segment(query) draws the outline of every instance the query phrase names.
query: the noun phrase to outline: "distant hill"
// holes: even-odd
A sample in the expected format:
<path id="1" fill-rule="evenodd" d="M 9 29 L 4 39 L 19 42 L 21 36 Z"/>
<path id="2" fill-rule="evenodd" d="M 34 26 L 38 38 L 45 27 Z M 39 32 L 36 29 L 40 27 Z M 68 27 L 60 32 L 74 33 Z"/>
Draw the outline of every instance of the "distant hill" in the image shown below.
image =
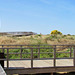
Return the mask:
<path id="1" fill-rule="evenodd" d="M 0 35 L 3 36 L 27 36 L 32 35 L 36 35 L 38 33 L 30 32 L 0 32 Z"/>

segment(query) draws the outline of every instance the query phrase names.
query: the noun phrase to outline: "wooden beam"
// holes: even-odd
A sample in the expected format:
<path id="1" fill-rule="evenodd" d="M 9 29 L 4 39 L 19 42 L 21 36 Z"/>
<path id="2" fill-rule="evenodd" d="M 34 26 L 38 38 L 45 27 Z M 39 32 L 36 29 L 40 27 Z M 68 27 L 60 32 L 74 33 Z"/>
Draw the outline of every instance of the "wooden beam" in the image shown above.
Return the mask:
<path id="1" fill-rule="evenodd" d="M 3 44 L 2 46 L 2 51 L 4 54 Z"/>
<path id="2" fill-rule="evenodd" d="M 33 49 L 31 47 L 31 68 L 33 68 Z"/>
<path id="3" fill-rule="evenodd" d="M 22 60 L 22 52 L 23 50 L 21 45 L 20 57 Z"/>
<path id="4" fill-rule="evenodd" d="M 72 57 L 72 46 L 70 49 L 70 57 Z"/>
<path id="5" fill-rule="evenodd" d="M 38 49 L 38 57 L 40 60 L 40 49 Z M 38 47 L 40 47 L 39 45 Z"/>
<path id="6" fill-rule="evenodd" d="M 53 75 L 53 72 L 50 74 Z"/>
<path id="7" fill-rule="evenodd" d="M 7 49 L 7 68 L 9 68 L 9 49 Z"/>
<path id="8" fill-rule="evenodd" d="M 75 47 L 73 48 L 74 52 L 74 56 L 73 60 L 74 66 L 75 68 Z"/>
<path id="9" fill-rule="evenodd" d="M 56 46 L 55 44 L 54 51 L 54 67 L 56 67 Z"/>
<path id="10" fill-rule="evenodd" d="M 59 68 L 61 67 L 55 68 L 51 68 L 53 67 L 49 68 L 36 68 L 30 69 L 32 68 L 26 69 L 5 69 L 6 73 L 9 74 L 31 74 L 44 73 L 49 73 L 62 72 L 71 72 L 75 71 L 75 67 L 63 67 Z"/>

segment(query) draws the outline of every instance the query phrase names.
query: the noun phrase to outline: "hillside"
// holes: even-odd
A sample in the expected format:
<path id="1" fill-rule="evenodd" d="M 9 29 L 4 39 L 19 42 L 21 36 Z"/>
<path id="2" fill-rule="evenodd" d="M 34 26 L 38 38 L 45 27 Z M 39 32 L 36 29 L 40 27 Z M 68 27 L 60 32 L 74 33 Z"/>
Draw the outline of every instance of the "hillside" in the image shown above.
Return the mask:
<path id="1" fill-rule="evenodd" d="M 75 35 L 47 35 L 37 34 L 37 35 L 23 36 L 13 36 L 15 37 L 11 36 L 12 37 L 6 36 L 0 36 L 0 42 L 1 46 L 3 44 L 49 44 L 53 45 L 57 44 L 55 45 L 64 44 L 75 44 Z"/>

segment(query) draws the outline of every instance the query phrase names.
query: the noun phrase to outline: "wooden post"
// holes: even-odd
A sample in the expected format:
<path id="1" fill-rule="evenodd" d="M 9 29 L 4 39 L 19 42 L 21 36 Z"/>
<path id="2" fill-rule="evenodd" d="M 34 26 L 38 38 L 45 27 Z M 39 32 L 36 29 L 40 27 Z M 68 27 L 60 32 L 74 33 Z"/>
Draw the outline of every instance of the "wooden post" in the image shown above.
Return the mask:
<path id="1" fill-rule="evenodd" d="M 2 51 L 4 54 L 3 44 L 2 46 Z"/>
<path id="2" fill-rule="evenodd" d="M 73 62 L 74 64 L 74 68 L 75 66 L 75 47 L 73 48 L 74 52 L 73 54 L 74 56 Z"/>
<path id="3" fill-rule="evenodd" d="M 40 48 L 38 48 L 38 58 L 40 58 Z M 40 47 L 39 44 L 38 47 Z"/>
<path id="4" fill-rule="evenodd" d="M 20 57 L 21 59 L 22 57 L 22 47 L 21 45 Z"/>
<path id="5" fill-rule="evenodd" d="M 9 49 L 7 49 L 7 70 L 9 67 Z"/>
<path id="6" fill-rule="evenodd" d="M 55 44 L 54 51 L 54 67 L 56 67 L 56 46 Z"/>
<path id="7" fill-rule="evenodd" d="M 0 59 L 4 59 L 5 58 L 4 53 L 0 53 Z M 4 60 L 0 60 L 0 64 L 4 69 Z"/>
<path id="8" fill-rule="evenodd" d="M 33 49 L 31 49 L 31 68 L 33 68 Z"/>
<path id="9" fill-rule="evenodd" d="M 21 75 L 26 75 L 24 74 L 18 74 Z"/>
<path id="10" fill-rule="evenodd" d="M 53 75 L 53 73 L 50 74 Z"/>
<path id="11" fill-rule="evenodd" d="M 72 46 L 70 49 L 70 57 L 72 57 Z"/>

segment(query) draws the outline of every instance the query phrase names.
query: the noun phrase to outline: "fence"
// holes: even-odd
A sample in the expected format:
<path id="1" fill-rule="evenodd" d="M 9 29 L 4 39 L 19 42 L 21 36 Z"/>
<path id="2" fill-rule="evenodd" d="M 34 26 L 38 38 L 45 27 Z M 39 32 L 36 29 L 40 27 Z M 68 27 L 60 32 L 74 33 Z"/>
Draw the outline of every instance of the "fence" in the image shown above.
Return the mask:
<path id="1" fill-rule="evenodd" d="M 5 59 L 0 59 L 1 60 L 7 61 L 7 70 L 9 67 L 9 61 L 12 60 L 31 60 L 31 68 L 35 68 L 33 66 L 33 60 L 41 60 L 48 59 L 52 59 L 55 61 L 53 62 L 54 66 L 52 67 L 57 67 L 56 64 L 56 59 L 73 59 L 73 64 L 75 68 L 75 45 L 0 45 L 0 51 L 4 53 L 6 57 Z M 53 54 L 52 57 L 40 57 L 41 54 Z M 10 55 L 14 55 L 17 54 L 18 55 L 19 53 L 19 58 L 14 59 L 13 57 L 11 60 Z M 68 57 L 63 56 L 65 57 L 59 57 L 58 53 L 59 54 L 61 54 L 62 53 L 69 54 Z M 23 54 L 25 55 L 26 53 L 27 55 L 30 54 L 30 58 L 25 58 L 24 59 Z M 13 52 L 12 54 L 12 50 L 15 50 L 18 49 L 18 52 Z M 25 51 L 29 50 L 31 50 L 29 52 L 25 52 Z M 34 54 L 38 54 L 37 55 L 35 58 Z M 44 50 L 46 51 L 41 51 Z M 66 50 L 67 48 L 67 52 Z M 65 53 L 64 51 L 65 49 Z M 58 57 L 56 56 L 58 55 Z"/>

